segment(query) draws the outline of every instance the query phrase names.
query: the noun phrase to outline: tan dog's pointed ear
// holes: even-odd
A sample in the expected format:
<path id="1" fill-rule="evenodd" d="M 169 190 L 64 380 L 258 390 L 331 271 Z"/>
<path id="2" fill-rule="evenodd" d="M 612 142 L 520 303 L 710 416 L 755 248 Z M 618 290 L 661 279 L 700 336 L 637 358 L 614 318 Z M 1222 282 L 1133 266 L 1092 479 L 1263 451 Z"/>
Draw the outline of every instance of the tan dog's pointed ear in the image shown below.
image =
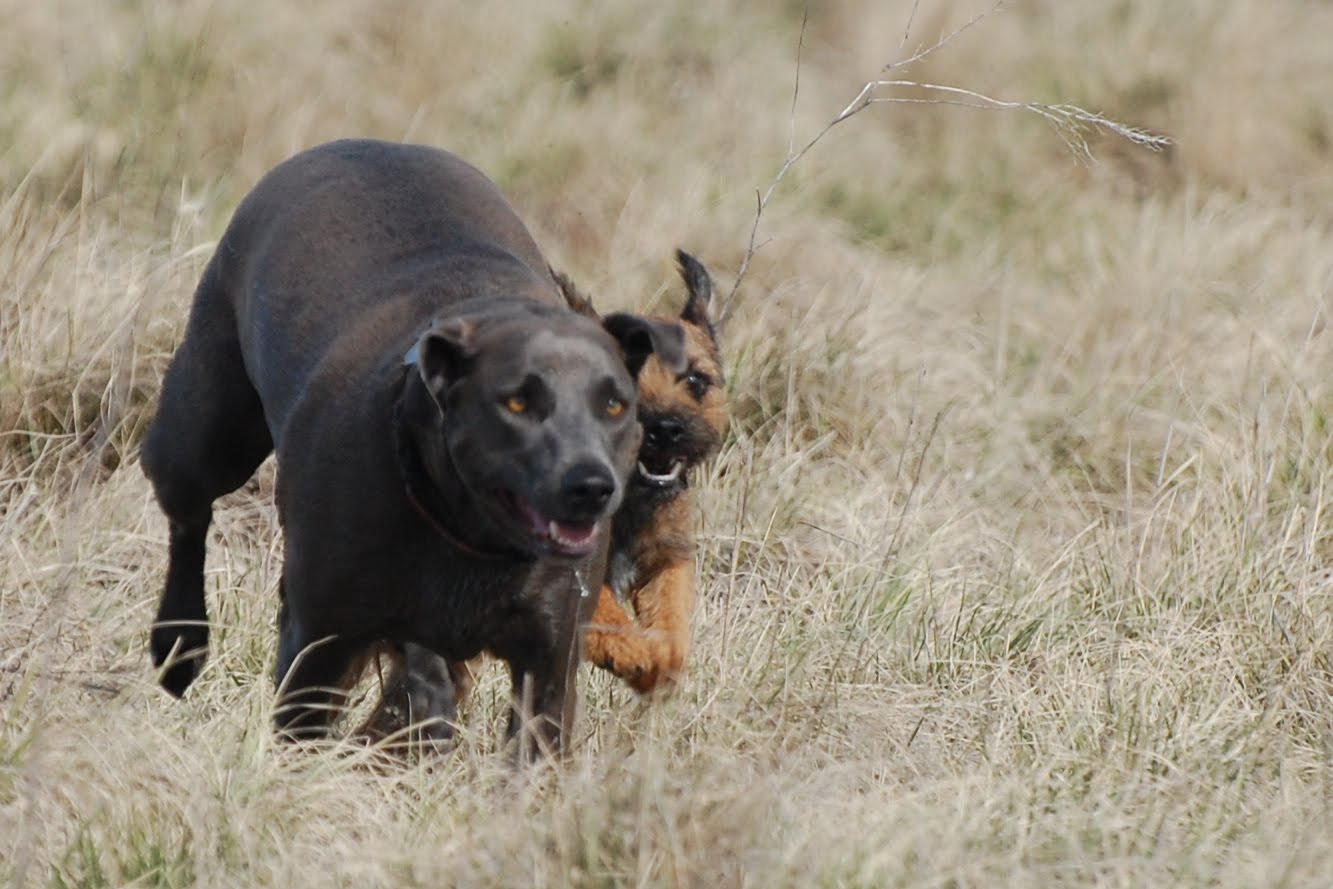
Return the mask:
<path id="1" fill-rule="evenodd" d="M 548 266 L 549 271 L 567 305 L 577 313 L 596 320 L 601 319 L 593 306 L 592 300 L 580 291 L 568 276 L 552 267 Z"/>
<path id="2" fill-rule="evenodd" d="M 705 329 L 712 333 L 712 325 L 710 314 L 712 291 L 711 277 L 703 264 L 683 250 L 677 249 L 676 254 L 679 272 L 687 288 L 689 296 L 680 316 L 683 320 Z"/>
<path id="3" fill-rule="evenodd" d="M 405 360 L 415 357 L 415 363 L 421 378 L 438 402 L 443 404 L 444 393 L 448 386 L 468 372 L 475 354 L 473 347 L 475 325 L 466 319 L 454 318 L 437 323 L 423 334 Z"/>
<path id="4" fill-rule="evenodd" d="M 685 334 L 678 323 L 648 319 L 634 314 L 616 313 L 603 318 L 603 326 L 621 345 L 627 369 L 636 377 L 649 356 L 655 355 L 661 364 L 677 375 L 684 373 L 688 366 L 685 348 Z"/>

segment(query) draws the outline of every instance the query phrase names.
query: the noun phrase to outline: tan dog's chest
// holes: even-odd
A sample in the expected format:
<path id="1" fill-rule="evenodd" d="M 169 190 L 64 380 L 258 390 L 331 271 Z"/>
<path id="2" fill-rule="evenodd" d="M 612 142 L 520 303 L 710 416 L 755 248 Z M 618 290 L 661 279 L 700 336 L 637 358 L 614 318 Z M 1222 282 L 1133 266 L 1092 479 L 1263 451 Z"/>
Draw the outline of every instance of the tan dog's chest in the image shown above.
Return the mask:
<path id="1" fill-rule="evenodd" d="M 615 594 L 616 598 L 623 604 L 628 603 L 631 592 L 635 586 L 639 576 L 638 568 L 635 563 L 631 551 L 619 551 L 612 554 L 608 565 L 607 582 Z"/>

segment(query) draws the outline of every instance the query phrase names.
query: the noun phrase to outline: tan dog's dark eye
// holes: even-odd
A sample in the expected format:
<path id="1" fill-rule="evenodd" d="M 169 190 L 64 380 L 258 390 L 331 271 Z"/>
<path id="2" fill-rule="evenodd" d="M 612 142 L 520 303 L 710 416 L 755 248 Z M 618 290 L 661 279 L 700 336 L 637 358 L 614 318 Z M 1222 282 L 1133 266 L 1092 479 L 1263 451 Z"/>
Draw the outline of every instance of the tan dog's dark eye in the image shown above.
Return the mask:
<path id="1" fill-rule="evenodd" d="M 706 375 L 695 371 L 686 375 L 684 381 L 692 396 L 697 400 L 701 400 L 712 385 L 712 380 Z"/>
<path id="2" fill-rule="evenodd" d="M 527 400 L 520 396 L 514 395 L 507 398 L 505 402 L 505 408 L 514 414 L 521 414 L 527 411 L 528 405 Z"/>
<path id="3" fill-rule="evenodd" d="M 607 399 L 605 406 L 606 415 L 612 418 L 618 418 L 626 411 L 626 403 L 622 400 L 614 396 Z"/>

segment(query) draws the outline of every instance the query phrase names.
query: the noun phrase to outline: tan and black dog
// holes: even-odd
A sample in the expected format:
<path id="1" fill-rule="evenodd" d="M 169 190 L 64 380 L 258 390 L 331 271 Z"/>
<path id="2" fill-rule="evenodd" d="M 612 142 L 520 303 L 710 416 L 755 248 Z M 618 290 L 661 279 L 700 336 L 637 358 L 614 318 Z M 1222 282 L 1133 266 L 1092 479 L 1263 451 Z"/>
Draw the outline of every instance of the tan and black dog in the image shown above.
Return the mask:
<path id="1" fill-rule="evenodd" d="M 324 733 L 367 650 L 416 644 L 452 662 L 490 651 L 509 663 L 515 699 L 509 734 L 530 723 L 538 741 L 560 746 L 575 711 L 578 634 L 596 605 L 585 580 L 603 577 L 611 522 L 639 453 L 635 374 L 655 350 L 668 364 L 684 368 L 680 327 L 627 315 L 609 316 L 600 324 L 569 309 L 528 231 L 493 185 L 477 170 L 444 150 L 349 139 L 309 150 L 278 166 L 243 200 L 198 285 L 183 341 L 166 374 L 160 404 L 143 446 L 142 463 L 170 524 L 170 562 L 150 649 L 166 690 L 182 695 L 201 667 L 209 641 L 202 566 L 214 499 L 240 486 L 271 451 L 278 455 L 277 505 L 285 536 L 276 678 L 282 695 L 276 721 L 285 735 Z"/>
<path id="2" fill-rule="evenodd" d="M 689 296 L 678 319 L 685 331 L 687 366 L 682 372 L 650 357 L 638 375 L 639 418 L 644 434 L 637 466 L 623 501 L 614 518 L 608 571 L 586 639 L 586 659 L 617 675 L 642 694 L 670 688 L 679 677 L 690 647 L 690 623 L 695 603 L 695 538 L 690 472 L 719 449 L 728 419 L 718 339 L 710 318 L 711 278 L 702 263 L 680 250 L 676 259 Z M 572 290 L 567 280 L 558 278 L 568 299 Z M 635 615 L 632 621 L 621 602 L 631 603 Z"/>

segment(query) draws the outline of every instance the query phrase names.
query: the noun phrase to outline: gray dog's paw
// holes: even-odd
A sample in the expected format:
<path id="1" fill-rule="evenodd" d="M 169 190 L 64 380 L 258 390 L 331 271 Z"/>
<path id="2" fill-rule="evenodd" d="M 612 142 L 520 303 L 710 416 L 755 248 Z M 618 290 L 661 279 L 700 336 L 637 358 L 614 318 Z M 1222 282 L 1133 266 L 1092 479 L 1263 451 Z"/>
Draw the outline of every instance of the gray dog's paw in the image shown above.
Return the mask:
<path id="1" fill-rule="evenodd" d="M 153 663 L 160 670 L 159 681 L 163 688 L 176 698 L 180 698 L 202 670 L 207 655 L 209 636 L 208 627 L 201 625 L 160 625 L 153 628 L 150 639 L 150 646 Z"/>

